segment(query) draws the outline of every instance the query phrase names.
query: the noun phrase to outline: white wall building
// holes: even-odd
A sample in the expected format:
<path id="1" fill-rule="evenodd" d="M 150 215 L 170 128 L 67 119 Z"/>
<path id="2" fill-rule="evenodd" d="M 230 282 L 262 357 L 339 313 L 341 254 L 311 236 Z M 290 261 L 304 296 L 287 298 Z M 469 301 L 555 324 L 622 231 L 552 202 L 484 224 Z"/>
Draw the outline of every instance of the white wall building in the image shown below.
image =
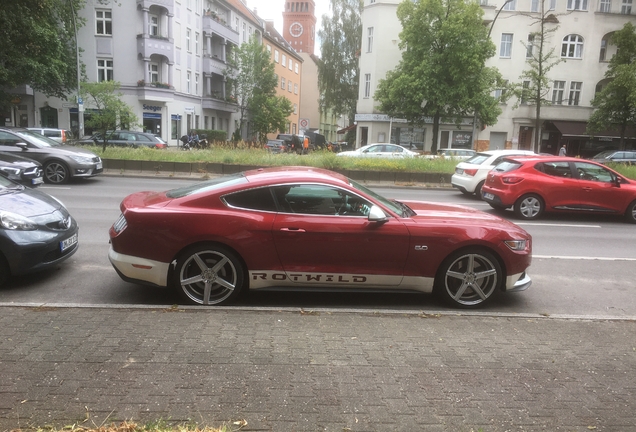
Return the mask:
<path id="1" fill-rule="evenodd" d="M 89 82 L 112 80 L 120 82 L 124 101 L 133 108 L 145 130 L 158 134 L 171 145 L 176 145 L 179 138 L 193 128 L 223 130 L 230 137 L 237 125 L 237 108 L 223 74 L 229 54 L 233 48 L 248 40 L 254 33 L 262 42 L 263 22 L 240 0 L 145 0 L 105 1 L 88 0 L 80 14 L 87 22 L 78 32 L 79 44 L 82 50 L 81 59 Z M 26 123 L 18 126 L 44 126 L 78 130 L 78 109 L 71 94 L 68 101 L 50 98 L 36 92 L 33 96 L 25 95 L 22 100 Z M 85 116 L 90 116 L 90 101 L 85 101 Z"/>
<path id="2" fill-rule="evenodd" d="M 604 147 L 617 144 L 616 133 L 607 132 L 604 136 L 590 137 L 585 134 L 586 121 L 592 113 L 591 101 L 598 88 L 603 85 L 608 62 L 616 49 L 608 43 L 609 36 L 628 22 L 636 22 L 631 5 L 633 0 L 545 0 L 545 8 L 552 11 L 549 26 L 558 28 L 550 37 L 549 41 L 557 57 L 562 60 L 549 74 L 551 85 L 548 95 L 553 104 L 542 106 L 541 118 L 544 122 L 541 137 L 541 150 L 556 153 L 561 144 L 567 144 L 569 154 L 585 155 Z M 400 62 L 401 55 L 398 45 L 401 26 L 396 14 L 397 7 L 401 0 L 364 0 L 362 46 L 360 58 L 360 77 L 357 122 L 357 146 L 375 142 L 394 142 L 431 151 L 432 123 L 422 128 L 413 128 L 399 119 L 393 119 L 377 110 L 377 103 L 373 98 L 379 81 Z M 492 27 L 491 37 L 498 50 L 486 65 L 498 67 L 505 80 L 519 82 L 522 71 L 528 68 L 526 59 L 530 33 L 537 31 L 538 25 L 532 25 L 540 15 L 542 0 L 481 0 L 485 24 Z M 533 148 L 535 105 L 522 104 L 515 108 L 516 99 L 501 105 L 503 111 L 495 125 L 478 132 L 473 141 L 472 119 L 466 119 L 459 129 L 455 124 L 441 125 L 437 148 L 455 147 L 466 148 L 475 147 L 479 150 L 501 148 Z M 636 146 L 636 140 L 630 140 L 629 146 Z M 502 12 L 494 19 L 500 8 Z"/>

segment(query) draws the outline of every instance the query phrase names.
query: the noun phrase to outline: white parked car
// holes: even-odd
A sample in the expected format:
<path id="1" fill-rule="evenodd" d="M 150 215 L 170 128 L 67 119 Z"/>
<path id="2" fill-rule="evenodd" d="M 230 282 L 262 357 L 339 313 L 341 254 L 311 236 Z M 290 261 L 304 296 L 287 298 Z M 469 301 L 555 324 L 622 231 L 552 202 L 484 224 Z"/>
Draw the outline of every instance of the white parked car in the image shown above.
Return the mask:
<path id="1" fill-rule="evenodd" d="M 482 187 L 486 179 L 488 173 L 505 157 L 516 155 L 531 155 L 536 154 L 532 151 L 524 150 L 491 150 L 478 153 L 472 157 L 459 163 L 456 167 L 451 179 L 452 186 L 467 195 L 475 194 L 480 196 Z"/>
<path id="2" fill-rule="evenodd" d="M 376 143 L 364 146 L 352 151 L 346 151 L 338 153 L 337 156 L 352 157 L 360 157 L 383 158 L 397 158 L 414 157 L 419 155 L 418 153 L 407 149 L 399 145 L 386 143 Z"/>

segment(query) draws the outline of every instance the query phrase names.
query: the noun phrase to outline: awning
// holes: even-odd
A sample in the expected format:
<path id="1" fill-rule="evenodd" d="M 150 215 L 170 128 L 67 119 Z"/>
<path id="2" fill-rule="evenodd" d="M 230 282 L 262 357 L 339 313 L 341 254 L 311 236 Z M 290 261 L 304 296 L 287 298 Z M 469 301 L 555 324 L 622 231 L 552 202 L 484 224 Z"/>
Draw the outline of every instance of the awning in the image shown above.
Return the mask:
<path id="1" fill-rule="evenodd" d="M 356 124 L 353 124 L 349 126 L 344 128 L 337 131 L 337 134 L 343 134 L 347 132 L 356 128 Z"/>
<path id="2" fill-rule="evenodd" d="M 587 138 L 591 137 L 600 138 L 620 138 L 620 130 L 614 128 L 600 131 L 591 135 L 586 132 L 587 122 L 563 121 L 552 121 L 552 123 L 564 137 L 583 137 Z M 635 131 L 633 127 L 628 127 L 625 133 L 625 138 L 630 138 L 636 136 Z"/>

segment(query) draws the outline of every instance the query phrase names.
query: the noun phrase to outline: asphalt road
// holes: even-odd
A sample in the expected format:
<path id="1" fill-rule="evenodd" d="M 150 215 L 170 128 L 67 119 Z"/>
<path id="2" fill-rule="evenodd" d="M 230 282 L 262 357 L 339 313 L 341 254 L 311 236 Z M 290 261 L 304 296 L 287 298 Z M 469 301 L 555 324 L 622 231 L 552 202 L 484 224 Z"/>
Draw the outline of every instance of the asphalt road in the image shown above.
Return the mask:
<path id="1" fill-rule="evenodd" d="M 518 223 L 534 236 L 534 259 L 530 271 L 534 284 L 525 292 L 502 295 L 486 308 L 480 309 L 482 313 L 527 314 L 608 317 L 636 317 L 636 303 L 634 273 L 636 266 L 636 226 L 625 223 L 621 218 L 554 216 L 531 223 Z M 0 290 L 0 303 L 50 305 L 70 304 L 93 305 L 171 305 L 179 302 L 173 290 L 155 288 L 126 283 L 119 278 L 108 261 L 108 229 L 119 215 L 119 202 L 129 193 L 142 190 L 167 190 L 193 181 L 178 179 L 113 177 L 104 176 L 64 186 L 42 186 L 41 190 L 61 199 L 80 224 L 80 249 L 73 257 L 54 271 L 16 278 Z M 244 305 L 271 308 L 287 307 L 419 310 L 430 312 L 449 310 L 430 296 L 418 294 L 318 293 L 250 293 Z M 487 204 L 451 190 L 428 190 L 409 188 L 377 188 L 377 192 L 399 199 L 415 199 L 466 205 L 489 212 L 493 211 Z"/>

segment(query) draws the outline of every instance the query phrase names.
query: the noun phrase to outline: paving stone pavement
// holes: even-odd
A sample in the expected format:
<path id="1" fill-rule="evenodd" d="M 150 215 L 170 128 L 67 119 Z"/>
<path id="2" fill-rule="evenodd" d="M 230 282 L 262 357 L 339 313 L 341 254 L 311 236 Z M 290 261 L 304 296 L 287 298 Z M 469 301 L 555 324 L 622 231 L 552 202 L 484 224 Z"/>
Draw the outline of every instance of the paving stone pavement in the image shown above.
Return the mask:
<path id="1" fill-rule="evenodd" d="M 189 308 L 27 307 L 1 306 L 0 311 L 0 431 L 37 426 L 81 424 L 88 427 L 127 420 L 143 423 L 161 420 L 216 426 L 245 419 L 247 431 L 636 431 L 636 321 L 454 313 L 433 314 L 392 311 L 271 309 L 219 307 L 215 308 Z"/>

